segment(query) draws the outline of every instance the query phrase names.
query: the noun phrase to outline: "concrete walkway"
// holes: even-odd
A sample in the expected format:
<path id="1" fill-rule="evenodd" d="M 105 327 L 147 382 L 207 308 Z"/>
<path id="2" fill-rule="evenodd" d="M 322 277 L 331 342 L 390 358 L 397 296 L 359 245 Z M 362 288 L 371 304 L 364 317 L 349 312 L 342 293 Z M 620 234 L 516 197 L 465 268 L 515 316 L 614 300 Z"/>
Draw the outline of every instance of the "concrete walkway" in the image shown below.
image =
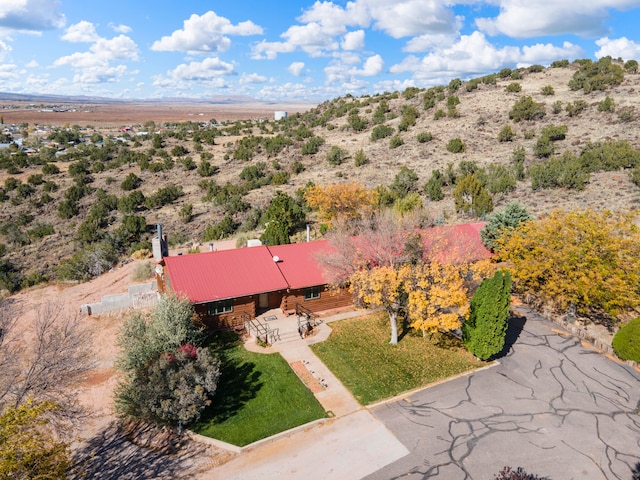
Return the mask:
<path id="1" fill-rule="evenodd" d="M 275 311 L 271 311 L 264 314 L 262 318 L 276 318 L 266 321 L 272 330 L 277 330 L 279 338 L 272 347 L 265 347 L 258 346 L 254 339 L 250 339 L 245 343 L 245 347 L 252 352 L 261 353 L 271 353 L 278 352 L 288 363 L 301 362 L 319 383 L 324 386 L 323 390 L 314 394 L 317 399 L 326 411 L 331 412 L 334 416 L 339 417 L 350 414 L 362 408 L 362 407 L 345 387 L 313 352 L 309 347 L 309 345 L 326 340 L 332 332 L 329 323 L 345 319 L 363 315 L 365 311 L 347 311 L 332 315 L 323 318 L 314 335 L 301 339 L 297 329 L 297 320 L 295 316 L 287 317 Z"/>
<path id="2" fill-rule="evenodd" d="M 313 336 L 301 339 L 297 331 L 297 319 L 293 317 L 268 320 L 270 328 L 279 330 L 280 340 L 270 347 L 265 348 L 256 345 L 255 340 L 250 340 L 244 345 L 252 351 L 262 353 L 280 353 L 288 363 L 301 362 L 318 381 L 325 386 L 323 390 L 314 394 L 325 410 L 332 413 L 333 417 L 292 434 L 262 441 L 245 451 L 229 462 L 200 477 L 206 479 L 276 479 L 327 480 L 360 479 L 406 456 L 410 452 L 371 412 L 360 405 L 351 394 L 310 349 L 309 345 L 327 339 L 331 330 L 327 323 L 364 314 L 360 311 L 342 313 L 325 318 Z"/>

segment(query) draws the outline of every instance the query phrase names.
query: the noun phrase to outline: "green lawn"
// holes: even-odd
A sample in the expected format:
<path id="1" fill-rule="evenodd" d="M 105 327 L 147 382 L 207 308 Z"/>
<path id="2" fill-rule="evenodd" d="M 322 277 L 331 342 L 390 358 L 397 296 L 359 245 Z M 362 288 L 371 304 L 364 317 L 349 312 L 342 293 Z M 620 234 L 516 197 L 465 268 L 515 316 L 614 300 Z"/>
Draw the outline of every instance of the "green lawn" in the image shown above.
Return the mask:
<path id="1" fill-rule="evenodd" d="M 314 396 L 301 382 L 285 360 L 278 354 L 262 354 L 249 352 L 240 344 L 236 344 L 221 351 L 222 359 L 222 372 L 219 384 L 211 406 L 205 412 L 201 421 L 190 428 L 197 433 L 224 441 L 235 445 L 242 446 L 317 419 L 327 417 L 326 413 Z"/>
<path id="2" fill-rule="evenodd" d="M 401 339 L 397 345 L 389 345 L 390 327 L 388 318 L 383 312 L 338 322 L 331 323 L 332 333 L 328 340 L 311 346 L 314 352 L 351 392 L 361 404 L 366 405 L 401 393 L 484 365 L 467 352 L 456 339 L 441 336 L 440 344 L 411 331 Z"/>

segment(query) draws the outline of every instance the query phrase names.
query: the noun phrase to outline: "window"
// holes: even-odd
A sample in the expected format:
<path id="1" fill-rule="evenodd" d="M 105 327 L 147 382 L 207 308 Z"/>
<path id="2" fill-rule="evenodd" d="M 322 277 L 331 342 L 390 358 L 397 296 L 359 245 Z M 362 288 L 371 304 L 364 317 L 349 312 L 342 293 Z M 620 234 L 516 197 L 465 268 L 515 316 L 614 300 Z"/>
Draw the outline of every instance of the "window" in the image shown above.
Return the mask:
<path id="1" fill-rule="evenodd" d="M 225 313 L 229 313 L 233 311 L 233 302 L 232 298 L 227 300 L 213 302 L 208 304 L 208 315 L 217 315 Z"/>
<path id="2" fill-rule="evenodd" d="M 311 287 L 305 289 L 304 298 L 305 300 L 309 300 L 316 299 L 320 298 L 320 287 Z"/>

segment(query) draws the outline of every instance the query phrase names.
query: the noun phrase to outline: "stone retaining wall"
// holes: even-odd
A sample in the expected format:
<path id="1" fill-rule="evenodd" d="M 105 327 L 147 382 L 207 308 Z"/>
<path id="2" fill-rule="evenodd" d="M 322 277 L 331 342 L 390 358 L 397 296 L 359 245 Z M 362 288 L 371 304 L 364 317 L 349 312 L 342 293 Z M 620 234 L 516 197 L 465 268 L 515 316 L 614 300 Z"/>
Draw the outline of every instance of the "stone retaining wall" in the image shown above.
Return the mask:
<path id="1" fill-rule="evenodd" d="M 618 358 L 615 353 L 610 343 L 602 341 L 603 340 L 594 337 L 580 325 L 576 323 L 567 320 L 566 316 L 560 316 L 552 314 L 550 311 L 546 310 L 542 312 L 538 312 L 540 315 L 565 329 L 574 336 L 591 344 L 599 351 L 608 355 Z M 625 361 L 618 359 L 620 362 L 624 363 L 637 370 L 640 370 L 640 366 L 637 362 L 630 360 Z"/>

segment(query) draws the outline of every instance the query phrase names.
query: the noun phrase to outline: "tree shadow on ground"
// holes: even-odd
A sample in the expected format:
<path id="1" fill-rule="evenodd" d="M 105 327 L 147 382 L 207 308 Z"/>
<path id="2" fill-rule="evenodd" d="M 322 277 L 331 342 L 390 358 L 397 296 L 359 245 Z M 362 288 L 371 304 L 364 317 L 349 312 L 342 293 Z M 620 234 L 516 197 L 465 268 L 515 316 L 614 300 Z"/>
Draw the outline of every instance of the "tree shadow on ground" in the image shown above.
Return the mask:
<path id="1" fill-rule="evenodd" d="M 640 480 L 640 462 L 638 462 L 632 470 L 632 475 L 631 480 Z"/>
<path id="2" fill-rule="evenodd" d="M 506 356 L 519 337 L 527 320 L 525 316 L 512 312 L 508 320 L 508 325 L 503 348 L 501 351 L 492 357 L 493 360 L 501 358 Z"/>
<path id="3" fill-rule="evenodd" d="M 211 405 L 205 409 L 198 424 L 202 424 L 211 422 L 220 423 L 232 417 L 244 406 L 246 402 L 256 397 L 257 393 L 263 385 L 260 379 L 262 373 L 256 370 L 256 365 L 251 362 L 241 362 L 224 354 L 221 355 L 220 378 Z"/>
<path id="4" fill-rule="evenodd" d="M 150 478 L 165 479 L 182 478 L 189 471 L 196 473 L 199 468 L 195 468 L 198 459 L 206 458 L 210 454 L 209 447 L 193 442 L 170 432 L 159 429 L 151 425 L 140 425 L 133 429 L 127 428 L 114 420 L 107 428 L 84 442 L 73 454 L 73 467 L 69 475 L 69 479 L 133 479 Z"/>
<path id="5" fill-rule="evenodd" d="M 262 373 L 256 370 L 256 365 L 252 362 L 244 362 L 234 357 L 232 353 L 234 348 L 242 348 L 240 336 L 232 332 L 216 332 L 208 338 L 209 346 L 220 359 L 220 376 L 215 394 L 212 399 L 211 405 L 204 410 L 200 419 L 194 427 L 201 426 L 211 422 L 220 423 L 232 417 L 250 400 L 256 397 L 257 393 L 263 385 L 260 379 Z"/>

